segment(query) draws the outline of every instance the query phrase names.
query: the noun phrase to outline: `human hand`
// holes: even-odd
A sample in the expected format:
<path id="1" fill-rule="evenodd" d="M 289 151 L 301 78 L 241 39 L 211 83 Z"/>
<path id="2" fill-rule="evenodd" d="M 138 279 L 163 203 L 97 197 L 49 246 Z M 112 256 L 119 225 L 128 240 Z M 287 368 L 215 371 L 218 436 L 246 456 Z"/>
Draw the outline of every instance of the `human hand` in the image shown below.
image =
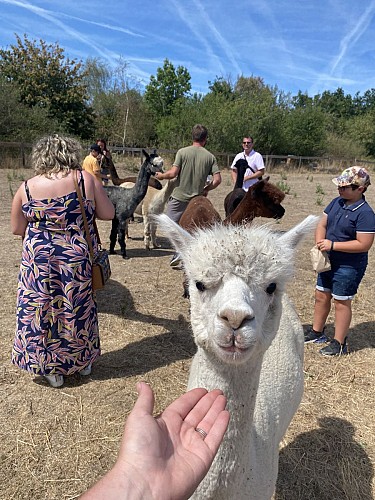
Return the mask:
<path id="1" fill-rule="evenodd" d="M 207 197 L 208 193 L 211 189 L 212 184 L 210 181 L 210 183 L 205 185 L 203 189 L 202 195 L 206 197 Z"/>
<path id="2" fill-rule="evenodd" d="M 154 404 L 154 395 L 152 390 L 147 384 L 140 382 L 137 386 L 139 397 L 127 420 L 118 460 L 116 466 L 139 485 L 142 481 L 147 483 L 144 493 L 151 498 L 164 498 L 168 490 L 168 498 L 189 498 L 209 469 L 222 440 L 229 421 L 229 413 L 225 410 L 226 400 L 219 389 L 208 392 L 204 389 L 194 389 L 184 394 L 167 407 L 159 417 L 155 418 L 152 415 Z M 205 438 L 194 429 L 202 428 L 208 434 Z"/>
<path id="3" fill-rule="evenodd" d="M 316 244 L 319 250 L 322 251 L 330 251 L 332 246 L 332 241 L 327 239 L 323 239 L 318 241 L 317 240 Z"/>

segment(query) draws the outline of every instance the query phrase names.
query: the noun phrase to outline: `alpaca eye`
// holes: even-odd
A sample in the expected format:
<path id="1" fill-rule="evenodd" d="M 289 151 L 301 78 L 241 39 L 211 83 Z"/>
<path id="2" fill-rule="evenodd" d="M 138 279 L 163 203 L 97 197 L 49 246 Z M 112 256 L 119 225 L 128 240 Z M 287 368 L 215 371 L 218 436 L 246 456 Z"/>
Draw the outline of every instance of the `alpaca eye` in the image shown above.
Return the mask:
<path id="1" fill-rule="evenodd" d="M 266 289 L 266 293 L 270 295 L 271 295 L 275 292 L 276 288 L 276 283 L 270 283 Z"/>
<path id="2" fill-rule="evenodd" d="M 197 283 L 196 281 L 196 288 L 201 292 L 205 291 L 205 289 L 206 289 L 204 284 L 202 282 L 198 281 Z"/>

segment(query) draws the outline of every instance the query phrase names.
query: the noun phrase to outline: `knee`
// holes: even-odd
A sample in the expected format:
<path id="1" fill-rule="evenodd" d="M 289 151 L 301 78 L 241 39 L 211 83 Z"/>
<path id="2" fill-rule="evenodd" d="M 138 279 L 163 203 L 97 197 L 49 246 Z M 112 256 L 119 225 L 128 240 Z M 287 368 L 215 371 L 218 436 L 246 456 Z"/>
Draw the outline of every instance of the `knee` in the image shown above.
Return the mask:
<path id="1" fill-rule="evenodd" d="M 334 302 L 336 310 L 341 309 L 351 309 L 351 305 L 352 301 L 350 300 L 342 300 L 334 299 Z"/>
<path id="2" fill-rule="evenodd" d="M 318 290 L 316 290 L 315 295 L 315 303 L 319 305 L 326 305 L 331 303 L 331 295 L 330 293 L 322 292 Z"/>

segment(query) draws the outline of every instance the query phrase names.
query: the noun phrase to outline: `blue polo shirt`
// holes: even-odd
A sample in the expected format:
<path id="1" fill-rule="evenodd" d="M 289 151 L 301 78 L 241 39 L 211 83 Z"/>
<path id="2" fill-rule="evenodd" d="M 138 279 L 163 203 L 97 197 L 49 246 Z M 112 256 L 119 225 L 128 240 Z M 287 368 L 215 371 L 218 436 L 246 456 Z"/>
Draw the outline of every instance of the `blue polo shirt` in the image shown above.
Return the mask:
<path id="1" fill-rule="evenodd" d="M 327 216 L 327 225 L 326 238 L 333 241 L 345 241 L 356 240 L 356 233 L 375 233 L 375 215 L 374 211 L 366 201 L 364 195 L 362 198 L 355 203 L 348 206 L 345 205 L 345 200 L 340 197 L 334 198 L 324 211 Z M 356 266 L 356 264 L 367 262 L 368 258 L 368 252 L 356 253 L 351 253 L 336 251 L 334 250 L 330 252 L 330 259 L 332 264 L 339 264 Z"/>

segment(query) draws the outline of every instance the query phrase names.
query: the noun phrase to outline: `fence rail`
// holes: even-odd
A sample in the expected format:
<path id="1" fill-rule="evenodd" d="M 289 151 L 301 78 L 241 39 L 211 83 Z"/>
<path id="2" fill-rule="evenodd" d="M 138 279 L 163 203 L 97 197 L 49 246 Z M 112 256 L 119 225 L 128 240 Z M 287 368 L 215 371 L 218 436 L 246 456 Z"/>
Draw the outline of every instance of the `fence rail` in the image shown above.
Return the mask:
<path id="1" fill-rule="evenodd" d="M 314 157 L 291 155 L 262 155 L 267 168 L 272 168 L 273 166 L 284 165 L 291 167 L 306 167 L 314 169 L 319 165 L 330 166 L 334 164 L 338 164 L 344 168 L 351 165 L 371 166 L 375 165 L 375 161 L 355 158 L 347 158 L 327 156 L 319 157 Z M 6 142 L 0 141 L 0 168 L 10 164 L 7 160 L 11 159 L 13 168 L 26 168 L 30 167 L 29 157 L 31 152 L 32 147 L 32 143 L 14 142 Z M 137 157 L 143 158 L 142 149 L 150 153 L 156 149 L 161 156 L 166 155 L 174 156 L 177 150 L 150 147 L 140 148 L 134 148 L 119 146 L 111 146 L 110 151 L 119 155 Z M 229 168 L 236 154 L 237 153 L 229 153 L 213 152 L 217 159 L 220 166 Z M 89 145 L 86 149 L 89 150 Z"/>

